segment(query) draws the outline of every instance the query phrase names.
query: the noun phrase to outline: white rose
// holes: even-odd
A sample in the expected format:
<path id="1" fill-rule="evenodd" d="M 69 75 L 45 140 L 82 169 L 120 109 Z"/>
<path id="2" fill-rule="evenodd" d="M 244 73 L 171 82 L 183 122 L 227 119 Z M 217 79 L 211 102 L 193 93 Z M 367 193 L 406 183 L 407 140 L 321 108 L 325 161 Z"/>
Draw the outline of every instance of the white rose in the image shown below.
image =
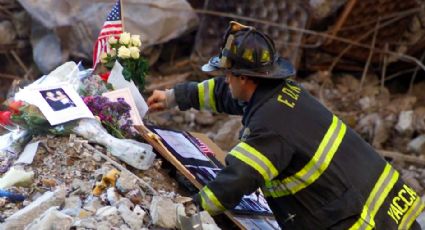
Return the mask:
<path id="1" fill-rule="evenodd" d="M 131 38 L 131 44 L 136 47 L 140 47 L 141 45 L 140 35 L 132 35 Z"/>
<path id="2" fill-rule="evenodd" d="M 135 47 L 131 47 L 129 48 L 130 50 L 130 54 L 133 59 L 138 59 L 140 56 L 140 52 L 139 48 Z"/>
<path id="3" fill-rule="evenodd" d="M 108 40 L 108 43 L 111 45 L 115 44 L 119 41 L 114 37 L 116 36 L 110 36 Z"/>
<path id="4" fill-rule="evenodd" d="M 107 54 L 104 52 L 102 52 L 100 56 L 100 62 L 104 64 L 105 63 L 107 62 Z"/>
<path id="5" fill-rule="evenodd" d="M 121 44 L 128 45 L 130 42 L 131 38 L 130 33 L 125 32 L 121 34 L 120 37 L 119 41 Z"/>
<path id="6" fill-rule="evenodd" d="M 130 49 L 126 48 L 125 46 L 121 46 L 118 50 L 118 57 L 121 58 L 125 59 L 129 58 L 131 54 Z"/>
<path id="7" fill-rule="evenodd" d="M 111 57 L 115 57 L 116 55 L 116 49 L 111 49 L 109 52 L 109 53 Z"/>

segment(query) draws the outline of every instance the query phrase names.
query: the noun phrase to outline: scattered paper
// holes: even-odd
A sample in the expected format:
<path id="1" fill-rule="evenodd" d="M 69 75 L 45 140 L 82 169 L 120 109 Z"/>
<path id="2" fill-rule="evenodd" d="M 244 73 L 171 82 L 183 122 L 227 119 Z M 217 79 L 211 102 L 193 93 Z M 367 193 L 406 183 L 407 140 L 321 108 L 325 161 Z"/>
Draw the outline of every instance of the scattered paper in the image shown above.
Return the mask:
<path id="1" fill-rule="evenodd" d="M 40 141 L 36 141 L 27 145 L 24 150 L 21 154 L 19 158 L 15 163 L 15 165 L 18 164 L 32 164 L 33 160 L 38 148 Z"/>

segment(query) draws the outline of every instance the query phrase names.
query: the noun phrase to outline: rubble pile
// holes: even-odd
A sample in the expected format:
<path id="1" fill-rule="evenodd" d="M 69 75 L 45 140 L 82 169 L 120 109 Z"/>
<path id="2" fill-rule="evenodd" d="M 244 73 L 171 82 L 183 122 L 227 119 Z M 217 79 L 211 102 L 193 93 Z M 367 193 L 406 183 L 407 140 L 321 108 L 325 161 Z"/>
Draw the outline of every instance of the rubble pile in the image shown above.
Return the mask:
<path id="1" fill-rule="evenodd" d="M 76 229 L 130 229 L 177 228 L 177 210 L 182 216 L 186 215 L 183 204 L 188 199 L 178 194 L 176 182 L 170 178 L 161 166 L 162 161 L 158 158 L 149 170 L 143 171 L 134 170 L 128 171 L 121 171 L 102 158 L 100 154 L 106 152 L 105 148 L 97 145 L 92 148 L 87 148 L 87 141 L 72 134 L 68 136 L 61 137 L 45 136 L 37 136 L 32 141 L 41 141 L 32 164 L 24 167 L 20 165 L 12 166 L 18 170 L 8 170 L 15 173 L 14 177 L 22 178 L 22 173 L 31 174 L 31 176 L 15 183 L 16 186 L 8 187 L 8 191 L 25 196 L 24 202 L 14 203 L 12 199 L 0 198 L 0 210 L 1 220 L 0 229 L 50 229 L 56 226 L 61 226 L 61 229 L 68 229 L 72 227 Z M 202 212 L 201 217 L 206 227 L 217 228 L 213 220 L 206 212 Z M 135 177 L 141 178 L 152 187 L 154 191 L 147 190 Z M 113 159 L 118 162 L 111 154 L 107 154 L 109 158 Z"/>

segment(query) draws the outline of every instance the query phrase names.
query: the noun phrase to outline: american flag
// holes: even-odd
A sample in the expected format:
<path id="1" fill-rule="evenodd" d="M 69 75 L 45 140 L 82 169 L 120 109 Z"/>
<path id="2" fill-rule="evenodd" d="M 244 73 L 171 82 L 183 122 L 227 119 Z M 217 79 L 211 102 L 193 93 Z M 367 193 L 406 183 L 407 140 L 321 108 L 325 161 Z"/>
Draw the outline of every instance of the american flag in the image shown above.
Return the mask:
<path id="1" fill-rule="evenodd" d="M 93 67 L 94 69 L 99 61 L 99 58 L 102 52 L 106 52 L 108 51 L 108 47 L 107 42 L 110 36 L 113 35 L 117 36 L 123 32 L 123 22 L 121 12 L 121 0 L 118 0 L 108 15 L 104 24 L 100 32 L 94 47 L 93 52 Z"/>
<path id="2" fill-rule="evenodd" d="M 197 145 L 203 154 L 207 155 L 205 156 L 211 157 L 215 156 L 214 152 L 204 143 L 198 138 L 195 137 L 195 141 Z"/>

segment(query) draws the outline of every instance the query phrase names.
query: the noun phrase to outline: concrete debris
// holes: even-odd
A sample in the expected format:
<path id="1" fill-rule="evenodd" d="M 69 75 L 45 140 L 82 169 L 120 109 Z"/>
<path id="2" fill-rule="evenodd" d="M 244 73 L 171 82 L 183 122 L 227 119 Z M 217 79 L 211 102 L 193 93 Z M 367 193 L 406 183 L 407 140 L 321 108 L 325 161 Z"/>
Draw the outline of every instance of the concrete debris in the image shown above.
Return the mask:
<path id="1" fill-rule="evenodd" d="M 82 201 L 79 196 L 72 196 L 65 199 L 65 204 L 63 208 L 62 212 L 68 215 L 75 217 L 79 215 L 80 214 L 80 210 L 82 206 Z"/>
<path id="2" fill-rule="evenodd" d="M 178 204 L 174 203 L 171 199 L 164 198 L 159 196 L 154 196 L 151 203 L 150 210 L 149 208 L 153 223 L 154 224 L 164 228 L 175 228 L 177 223 L 177 218 L 178 209 L 183 210 L 183 214 L 184 212 L 184 207 L 182 204 Z"/>
<path id="3" fill-rule="evenodd" d="M 413 131 L 413 111 L 409 110 L 411 111 L 402 111 L 399 115 L 399 117 L 397 125 L 395 127 L 398 132 L 402 134 L 406 134 L 414 132 Z"/>
<path id="4" fill-rule="evenodd" d="M 139 215 L 133 211 L 132 211 L 125 205 L 120 205 L 118 209 L 119 212 L 121 216 L 124 220 L 126 224 L 130 226 L 131 229 L 140 229 L 143 225 L 143 218 L 145 213 Z"/>
<path id="5" fill-rule="evenodd" d="M 408 145 L 408 149 L 409 151 L 413 151 L 415 153 L 425 155 L 425 134 L 423 134 L 413 139 Z"/>
<path id="6" fill-rule="evenodd" d="M 59 206 L 65 201 L 65 197 L 66 191 L 64 187 L 60 187 L 53 192 L 49 191 L 45 193 L 40 197 L 34 201 L 29 205 L 15 213 L 11 216 L 6 219 L 4 224 L 0 225 L 0 229 L 22 229 L 29 224 L 42 213 L 49 209 L 51 207 L 55 206 Z"/>
<path id="7" fill-rule="evenodd" d="M 59 230 L 68 230 L 71 226 L 73 222 L 73 218 L 71 216 L 64 214 L 57 209 L 60 207 L 52 207 L 47 210 L 37 219 L 32 222 L 32 223 L 25 227 L 25 230 L 48 230 L 52 229 Z"/>
<path id="8" fill-rule="evenodd" d="M 137 181 L 131 174 L 126 172 L 122 172 L 119 178 L 118 178 L 116 186 L 118 190 L 122 193 L 126 193 L 130 191 L 138 188 Z"/>

